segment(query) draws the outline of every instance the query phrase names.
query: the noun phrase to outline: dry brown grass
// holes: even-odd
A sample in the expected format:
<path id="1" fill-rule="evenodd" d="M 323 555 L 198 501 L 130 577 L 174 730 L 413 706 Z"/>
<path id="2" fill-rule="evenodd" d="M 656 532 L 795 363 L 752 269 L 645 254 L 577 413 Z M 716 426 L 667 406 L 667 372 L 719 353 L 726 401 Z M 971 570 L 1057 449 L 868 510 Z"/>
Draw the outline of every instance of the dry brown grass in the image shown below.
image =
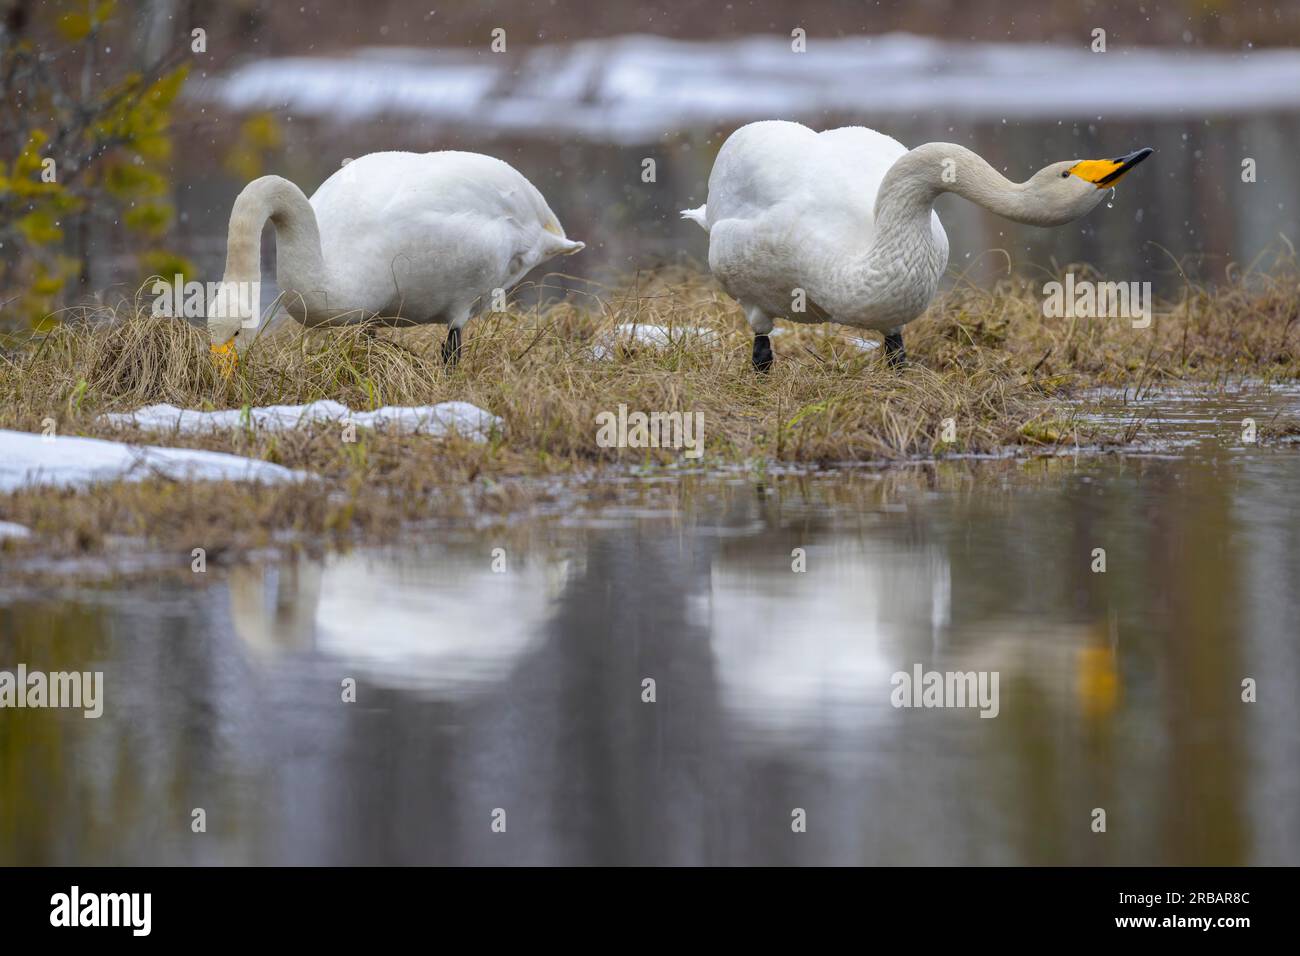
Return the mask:
<path id="1" fill-rule="evenodd" d="M 1016 445 L 1029 453 L 1062 443 L 1103 445 L 1132 436 L 1101 434 L 1075 419 L 1071 398 L 1095 384 L 1145 388 L 1171 383 L 1300 378 L 1296 323 L 1300 292 L 1293 264 L 1264 275 L 1238 276 L 1211 290 L 1190 287 L 1178 302 L 1160 307 L 1153 328 L 1136 331 L 1124 320 L 1061 320 L 1042 317 L 1041 281 L 1007 280 L 986 291 L 961 285 L 906 330 L 910 366 L 899 373 L 853 343 L 858 333 L 835 326 L 796 326 L 772 339 L 778 361 L 769 375 L 750 368 L 751 338 L 738 307 L 704 275 L 668 270 L 615 290 L 593 289 L 538 311 L 493 314 L 469 325 L 461 363 L 448 370 L 439 358 L 443 329 L 303 331 L 291 322 L 259 338 L 229 381 L 212 368 L 203 329 L 131 308 L 65 322 L 53 331 L 0 352 L 0 427 L 37 430 L 45 418 L 56 419 L 59 432 L 228 450 L 312 471 L 326 479 L 319 491 L 149 482 L 73 492 L 26 491 L 0 499 L 0 518 L 33 526 L 48 547 L 93 550 L 115 535 L 189 541 L 196 526 L 209 527 L 225 547 L 264 544 L 277 534 L 386 536 L 413 520 L 453 514 L 507 511 L 548 495 L 546 477 L 598 474 L 611 467 L 681 463 L 677 450 L 609 449 L 597 447 L 595 416 L 620 404 L 644 411 L 703 412 L 705 455 L 699 466 L 887 462 L 961 453 L 995 453 Z M 356 444 L 344 444 L 335 428 L 161 436 L 110 428 L 97 416 L 161 401 L 198 409 L 301 403 L 328 397 L 356 409 L 467 400 L 504 418 L 506 432 L 488 444 L 363 431 Z M 622 344 L 607 361 L 591 353 L 620 322 L 671 327 L 675 342 L 664 349 Z M 941 443 L 942 421 L 956 421 L 957 443 Z"/>

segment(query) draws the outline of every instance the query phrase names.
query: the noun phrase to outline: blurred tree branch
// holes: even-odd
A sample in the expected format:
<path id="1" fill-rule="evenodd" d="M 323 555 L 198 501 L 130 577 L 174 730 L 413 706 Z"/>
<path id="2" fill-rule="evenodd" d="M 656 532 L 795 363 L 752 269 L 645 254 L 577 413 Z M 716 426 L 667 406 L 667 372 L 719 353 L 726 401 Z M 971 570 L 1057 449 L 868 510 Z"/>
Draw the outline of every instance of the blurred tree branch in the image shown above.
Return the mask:
<path id="1" fill-rule="evenodd" d="M 172 218 L 166 162 L 171 157 L 171 108 L 186 79 L 188 46 L 178 43 L 150 43 L 164 51 L 151 62 L 134 68 L 125 53 L 102 57 L 115 47 L 104 41 L 113 35 L 116 0 L 40 5 L 35 18 L 30 0 L 10 0 L 0 30 L 0 89 L 4 103 L 0 118 L 0 299 L 16 298 L 6 313 L 22 312 L 29 321 L 43 320 L 73 278 L 83 290 L 89 274 L 91 218 L 120 223 L 126 231 L 153 240 L 164 234 Z"/>

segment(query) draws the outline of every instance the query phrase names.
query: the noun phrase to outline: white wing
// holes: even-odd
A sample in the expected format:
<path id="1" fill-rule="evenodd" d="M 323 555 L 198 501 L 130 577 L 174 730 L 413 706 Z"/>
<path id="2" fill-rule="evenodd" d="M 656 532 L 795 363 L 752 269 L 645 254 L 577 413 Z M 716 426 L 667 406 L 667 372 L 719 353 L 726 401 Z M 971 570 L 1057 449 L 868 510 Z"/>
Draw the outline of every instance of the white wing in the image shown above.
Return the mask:
<path id="1" fill-rule="evenodd" d="M 326 181 L 311 198 L 321 236 L 322 253 L 333 284 L 331 295 L 345 305 L 417 321 L 452 320 L 497 288 L 509 288 L 534 266 L 556 255 L 580 250 L 583 244 L 569 240 L 541 194 L 524 176 L 502 161 L 479 154 L 449 151 L 429 153 L 388 152 L 369 154 L 346 164 Z"/>

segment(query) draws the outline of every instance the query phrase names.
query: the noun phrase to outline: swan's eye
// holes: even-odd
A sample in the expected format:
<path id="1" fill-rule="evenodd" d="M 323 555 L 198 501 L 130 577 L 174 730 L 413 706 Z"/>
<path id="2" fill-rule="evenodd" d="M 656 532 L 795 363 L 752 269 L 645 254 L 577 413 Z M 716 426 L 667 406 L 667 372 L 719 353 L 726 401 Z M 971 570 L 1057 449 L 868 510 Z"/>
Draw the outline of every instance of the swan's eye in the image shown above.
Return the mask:
<path id="1" fill-rule="evenodd" d="M 237 338 L 239 334 L 239 330 L 237 330 L 232 337 L 233 338 Z"/>
<path id="2" fill-rule="evenodd" d="M 1070 174 L 1068 170 L 1063 172 L 1062 171 L 1061 177 L 1063 178 L 1067 178 Z"/>

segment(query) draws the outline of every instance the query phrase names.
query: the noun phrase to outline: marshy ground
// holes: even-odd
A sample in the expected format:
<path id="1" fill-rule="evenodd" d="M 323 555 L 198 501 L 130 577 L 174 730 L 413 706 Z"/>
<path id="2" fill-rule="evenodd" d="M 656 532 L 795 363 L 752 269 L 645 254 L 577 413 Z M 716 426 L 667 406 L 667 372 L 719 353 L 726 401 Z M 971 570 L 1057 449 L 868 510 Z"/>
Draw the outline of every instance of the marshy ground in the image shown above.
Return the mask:
<path id="1" fill-rule="evenodd" d="M 705 274 L 667 269 L 612 288 L 594 287 L 539 309 L 494 313 L 470 323 L 460 364 L 448 369 L 439 357 L 445 328 L 304 331 L 289 321 L 261 336 L 228 379 L 211 364 L 205 330 L 176 319 L 151 317 L 147 301 L 68 311 L 50 332 L 0 338 L 0 428 L 78 435 L 231 452 L 314 473 L 319 483 L 263 486 L 150 479 L 69 490 L 31 488 L 0 496 L 0 519 L 30 527 L 33 537 L 0 545 L 55 554 L 95 552 L 142 540 L 161 550 L 201 542 L 216 554 L 287 543 L 316 545 L 389 539 L 416 521 L 456 518 L 494 521 L 572 494 L 617 498 L 629 473 L 677 475 L 685 471 L 818 469 L 941 461 L 974 474 L 977 460 L 1113 452 L 1161 438 L 1140 416 L 1093 415 L 1161 388 L 1262 388 L 1300 378 L 1300 285 L 1293 259 L 1265 273 L 1231 274 L 1211 289 L 1188 285 L 1176 300 L 1158 304 L 1150 328 L 1134 328 L 1129 319 L 1045 319 L 1041 279 L 1008 279 L 987 290 L 960 283 L 905 331 L 910 364 L 900 372 L 886 366 L 876 335 L 832 325 L 777 324 L 775 367 L 766 375 L 750 368 L 751 335 L 739 309 Z M 161 402 L 198 410 L 306 402 L 331 398 L 356 410 L 463 400 L 501 416 L 506 426 L 486 443 L 361 429 L 349 443 L 336 426 L 181 433 L 115 428 L 99 416 Z M 703 414 L 703 456 L 687 460 L 677 448 L 601 448 L 595 418 L 622 405 L 634 410 Z M 1300 433 L 1296 418 L 1274 413 L 1258 421 L 1258 442 L 1278 442 Z M 665 345 L 641 343 L 628 326 L 669 328 Z"/>

